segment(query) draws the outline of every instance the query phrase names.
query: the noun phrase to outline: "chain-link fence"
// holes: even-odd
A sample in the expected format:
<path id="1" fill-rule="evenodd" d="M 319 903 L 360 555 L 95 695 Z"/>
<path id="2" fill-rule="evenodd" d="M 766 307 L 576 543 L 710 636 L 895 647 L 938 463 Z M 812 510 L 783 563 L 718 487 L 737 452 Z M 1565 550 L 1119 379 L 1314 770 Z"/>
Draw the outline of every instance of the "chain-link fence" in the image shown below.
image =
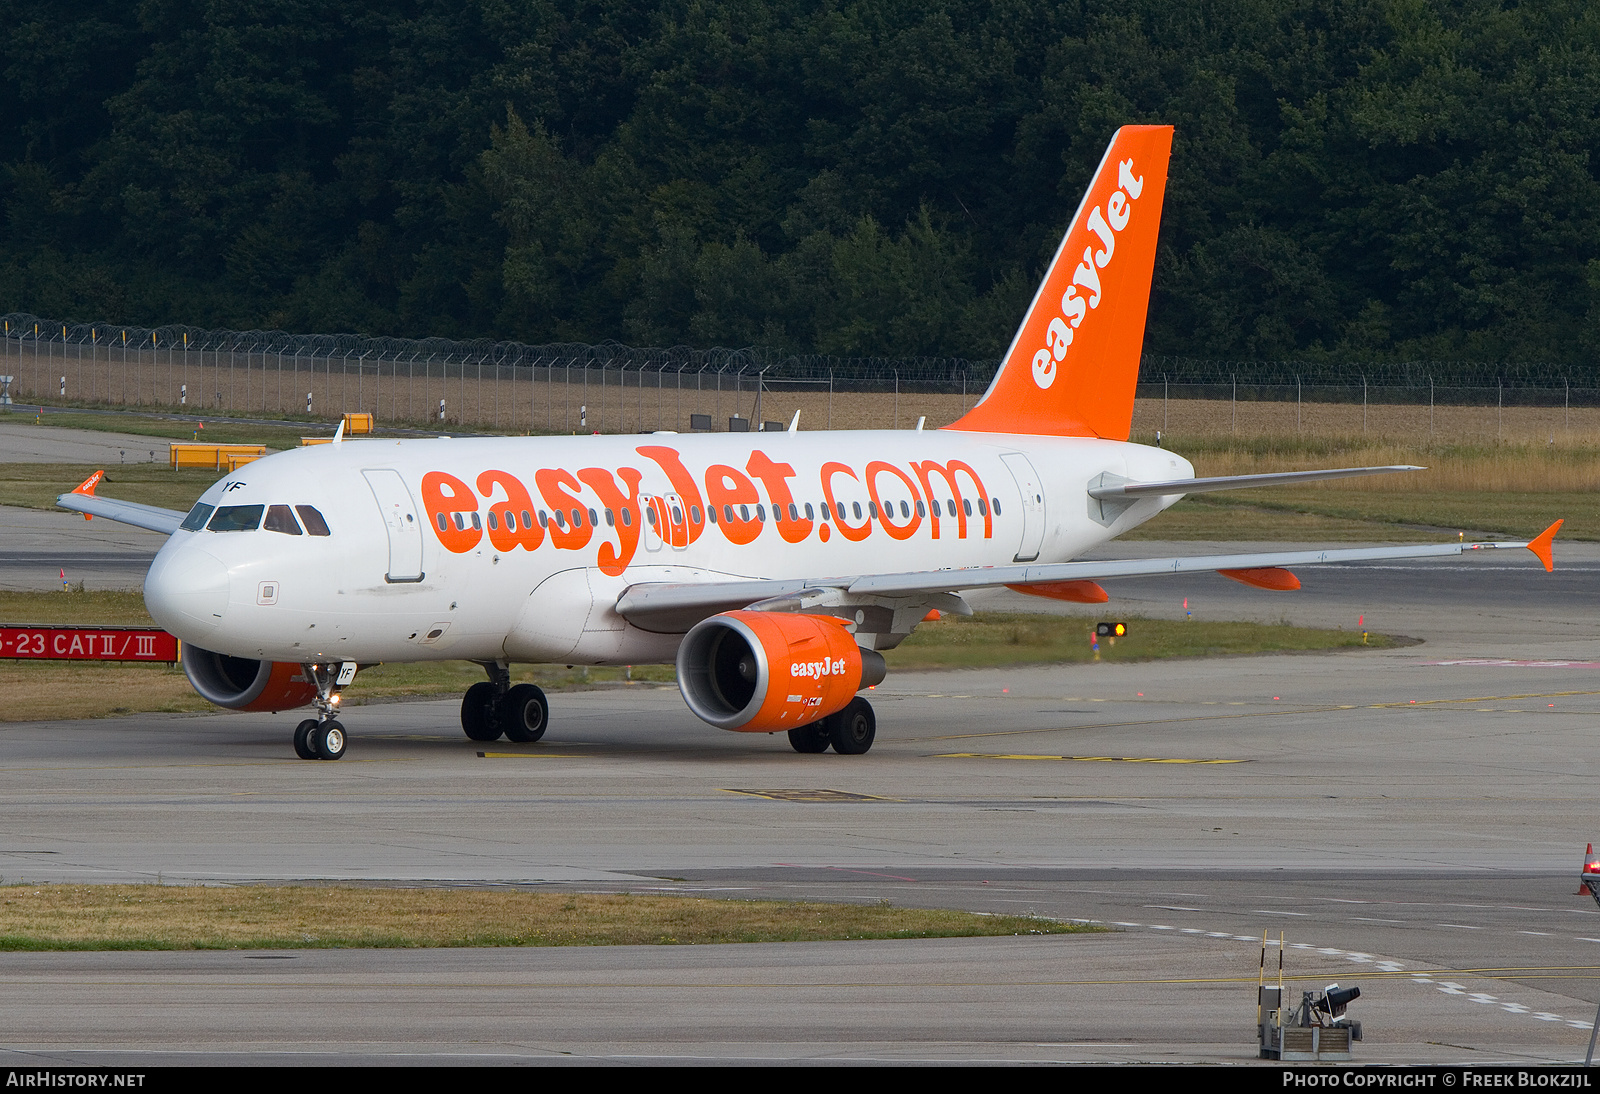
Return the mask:
<path id="1" fill-rule="evenodd" d="M 546 345 L 205 330 L 180 326 L 147 328 L 65 323 L 15 313 L 0 318 L 0 399 L 95 406 L 155 408 L 198 415 L 336 420 L 347 412 L 369 411 L 383 424 L 548 433 L 756 429 L 802 414 L 802 428 L 906 428 L 923 418 L 931 428 L 958 419 L 986 389 L 997 363 L 949 358 L 851 358 L 784 354 L 765 349 L 639 349 L 611 343 Z M 1600 385 L 1555 365 L 1421 362 L 1391 364 L 1268 362 L 1149 356 L 1143 359 L 1134 420 L 1134 436 L 1301 433 L 1380 438 L 1582 442 L 1600 436 Z"/>

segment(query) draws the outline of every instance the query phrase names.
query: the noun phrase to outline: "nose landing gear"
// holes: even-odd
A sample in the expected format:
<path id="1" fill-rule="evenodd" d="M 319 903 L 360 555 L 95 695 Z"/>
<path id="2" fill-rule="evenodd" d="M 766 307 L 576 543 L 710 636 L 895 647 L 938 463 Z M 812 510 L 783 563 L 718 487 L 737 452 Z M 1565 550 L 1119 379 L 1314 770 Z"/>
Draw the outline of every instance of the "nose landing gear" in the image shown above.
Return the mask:
<path id="1" fill-rule="evenodd" d="M 353 680 L 357 666 L 353 661 L 326 665 L 307 663 L 302 666 L 307 678 L 316 686 L 318 693 L 314 703 L 319 712 L 319 719 L 304 719 L 296 728 L 293 738 L 295 752 L 300 758 L 310 760 L 338 760 L 346 751 L 347 739 L 344 727 L 335 717 L 339 700 L 339 691 Z"/>
<path id="2" fill-rule="evenodd" d="M 548 723 L 548 705 L 543 690 L 532 684 L 511 685 L 508 664 L 493 662 L 482 662 L 490 679 L 471 686 L 464 695 L 461 711 L 461 723 L 467 738 L 480 742 L 496 741 L 503 735 L 514 743 L 533 743 L 542 738 Z"/>

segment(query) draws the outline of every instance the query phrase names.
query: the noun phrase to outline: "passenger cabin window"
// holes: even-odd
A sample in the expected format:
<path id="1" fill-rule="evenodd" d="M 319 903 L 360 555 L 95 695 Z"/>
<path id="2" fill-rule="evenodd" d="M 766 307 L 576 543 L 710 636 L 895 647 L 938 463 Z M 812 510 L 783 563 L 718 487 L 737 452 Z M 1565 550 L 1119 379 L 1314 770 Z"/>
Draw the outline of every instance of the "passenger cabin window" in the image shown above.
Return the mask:
<path id="1" fill-rule="evenodd" d="M 294 507 L 305 529 L 313 537 L 326 537 L 331 534 L 325 521 L 319 510 L 309 505 L 298 505 Z"/>
<path id="2" fill-rule="evenodd" d="M 1001 506 L 999 498 L 992 498 L 991 503 L 993 512 L 996 516 L 1001 515 Z"/>
<path id="3" fill-rule="evenodd" d="M 181 524 L 180 529 L 187 531 L 197 531 L 203 528 L 216 507 L 200 502 L 195 505 Z"/>
<path id="4" fill-rule="evenodd" d="M 288 505 L 282 504 L 275 504 L 268 507 L 263 526 L 265 530 L 296 536 L 303 534 Z"/>
<path id="5" fill-rule="evenodd" d="M 259 504 L 255 505 L 223 506 L 217 509 L 207 526 L 209 530 L 217 532 L 231 532 L 257 529 L 260 525 L 265 507 Z"/>

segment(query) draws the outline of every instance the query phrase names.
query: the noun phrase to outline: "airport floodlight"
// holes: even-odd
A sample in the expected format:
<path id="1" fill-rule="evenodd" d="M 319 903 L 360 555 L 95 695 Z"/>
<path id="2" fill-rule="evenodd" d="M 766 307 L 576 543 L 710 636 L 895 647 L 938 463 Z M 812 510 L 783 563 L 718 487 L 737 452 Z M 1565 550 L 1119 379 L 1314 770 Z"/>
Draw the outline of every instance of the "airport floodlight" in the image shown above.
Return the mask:
<path id="1" fill-rule="evenodd" d="M 1323 997 L 1314 1002 L 1315 1009 L 1325 1014 L 1336 1023 L 1344 1016 L 1348 1004 L 1360 996 L 1360 987 L 1340 988 L 1336 982 L 1325 987 Z"/>
<path id="2" fill-rule="evenodd" d="M 1098 622 L 1096 626 L 1096 637 L 1125 637 L 1128 632 L 1127 624 L 1121 622 Z"/>

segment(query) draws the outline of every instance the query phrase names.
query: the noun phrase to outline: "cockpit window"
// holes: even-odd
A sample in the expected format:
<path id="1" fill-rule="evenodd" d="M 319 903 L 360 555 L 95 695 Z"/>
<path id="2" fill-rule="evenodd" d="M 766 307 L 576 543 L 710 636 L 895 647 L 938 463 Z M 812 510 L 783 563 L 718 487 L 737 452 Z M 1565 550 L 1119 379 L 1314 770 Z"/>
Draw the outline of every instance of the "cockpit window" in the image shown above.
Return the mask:
<path id="1" fill-rule="evenodd" d="M 275 504 L 268 507 L 265 520 L 263 526 L 265 530 L 296 536 L 303 534 L 288 505 L 280 504 Z"/>
<path id="2" fill-rule="evenodd" d="M 218 508 L 207 526 L 209 530 L 219 532 L 254 530 L 259 527 L 265 506 L 258 504 L 253 505 L 225 506 Z"/>
<path id="3" fill-rule="evenodd" d="M 331 534 L 322 514 L 315 508 L 309 505 L 296 505 L 295 509 L 304 525 L 307 532 L 312 536 L 320 536 L 325 537 Z"/>
<path id="4" fill-rule="evenodd" d="M 216 507 L 199 501 L 191 510 L 180 526 L 181 530 L 190 531 L 197 531 L 203 528 Z"/>

